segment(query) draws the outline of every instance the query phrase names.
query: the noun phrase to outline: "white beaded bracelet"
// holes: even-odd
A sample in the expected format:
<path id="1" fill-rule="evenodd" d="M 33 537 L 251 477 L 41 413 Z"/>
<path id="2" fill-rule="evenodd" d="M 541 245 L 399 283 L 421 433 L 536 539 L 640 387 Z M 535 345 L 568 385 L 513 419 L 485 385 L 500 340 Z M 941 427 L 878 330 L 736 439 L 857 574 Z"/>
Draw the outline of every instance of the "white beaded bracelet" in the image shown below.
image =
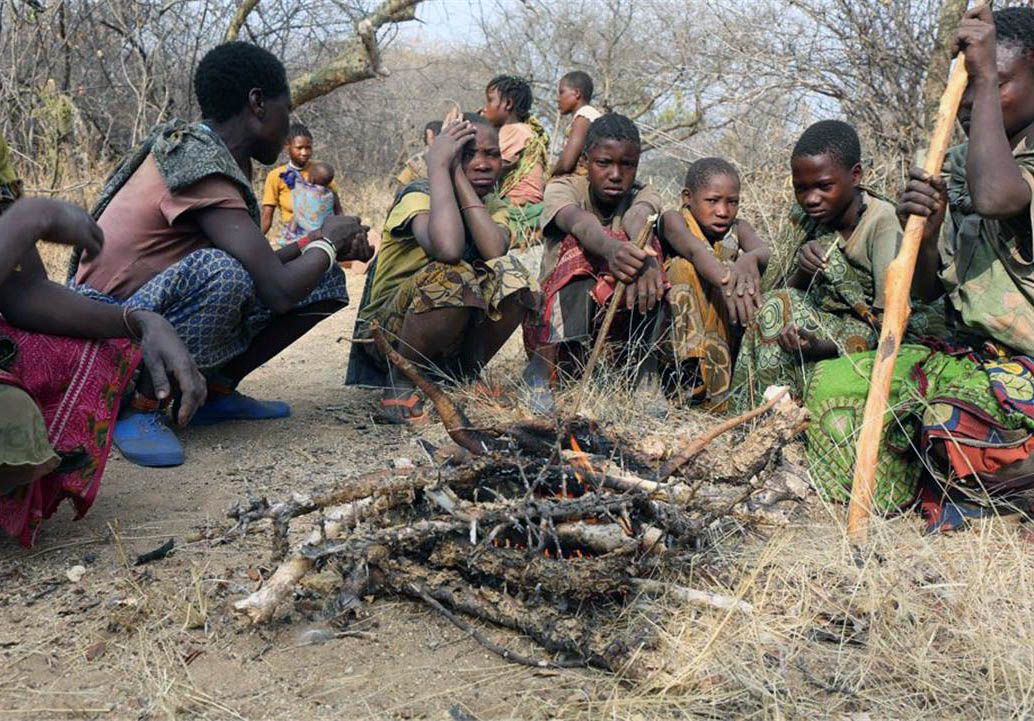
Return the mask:
<path id="1" fill-rule="evenodd" d="M 322 250 L 327 255 L 329 263 L 328 269 L 332 267 L 336 262 L 336 250 L 332 244 L 327 240 L 321 238 L 317 240 L 312 241 L 306 245 L 302 252 L 303 255 L 314 249 Z"/>

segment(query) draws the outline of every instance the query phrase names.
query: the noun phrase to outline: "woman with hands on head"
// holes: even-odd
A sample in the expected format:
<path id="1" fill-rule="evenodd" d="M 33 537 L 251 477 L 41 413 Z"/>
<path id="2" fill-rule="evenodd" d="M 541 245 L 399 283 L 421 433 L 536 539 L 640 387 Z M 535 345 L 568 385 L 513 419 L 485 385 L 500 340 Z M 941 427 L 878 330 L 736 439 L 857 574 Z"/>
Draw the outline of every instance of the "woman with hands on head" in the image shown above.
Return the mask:
<path id="1" fill-rule="evenodd" d="M 156 313 L 97 302 L 48 280 L 35 244 L 39 238 L 76 247 L 88 258 L 97 256 L 103 246 L 103 232 L 83 209 L 50 199 L 34 198 L 18 200 L 0 219 L 0 526 L 27 546 L 32 544 L 41 521 L 51 515 L 64 497 L 72 500 L 81 517 L 95 499 L 110 448 L 112 431 L 122 396 L 142 355 L 143 365 L 136 388 L 158 401 L 175 400 L 176 422 L 185 426 L 206 398 L 205 381 L 171 325 Z"/>
<path id="2" fill-rule="evenodd" d="M 356 337 L 369 338 L 371 324 L 376 321 L 401 355 L 419 365 L 435 367 L 441 374 L 458 379 L 474 379 L 513 333 L 533 306 L 536 286 L 518 260 L 507 254 L 512 236 L 506 225 L 507 207 L 494 193 L 502 168 L 497 130 L 476 114 L 468 113 L 458 122 L 447 125 L 435 139 L 426 156 L 428 178 L 412 182 L 399 191 L 385 223 L 377 260 L 358 315 Z M 407 379 L 392 377 L 381 399 L 378 420 L 391 423 L 414 422 L 425 418 L 420 396 Z M 389 372 L 385 358 L 373 344 L 352 347 L 353 363 L 371 365 L 383 375 Z"/>

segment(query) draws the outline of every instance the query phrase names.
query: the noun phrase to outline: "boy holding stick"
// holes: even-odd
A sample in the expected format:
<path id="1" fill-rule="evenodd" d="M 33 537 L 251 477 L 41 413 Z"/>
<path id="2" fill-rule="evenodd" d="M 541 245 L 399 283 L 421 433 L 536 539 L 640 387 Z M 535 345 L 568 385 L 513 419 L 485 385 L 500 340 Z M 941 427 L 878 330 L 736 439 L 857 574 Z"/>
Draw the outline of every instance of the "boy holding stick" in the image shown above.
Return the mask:
<path id="1" fill-rule="evenodd" d="M 958 48 L 963 51 L 970 80 L 957 117 L 970 140 L 948 152 L 941 179 L 914 168 L 898 205 L 900 216 L 922 215 L 928 218 L 911 289 L 914 299 L 929 300 L 944 294 L 951 326 L 950 340 L 930 347 L 904 345 L 896 361 L 889 404 L 895 416 L 886 426 L 879 451 L 873 507 L 888 512 L 920 500 L 931 532 L 949 530 L 988 511 L 988 499 L 1034 486 L 1034 327 L 1034 246 L 1032 242 L 1031 204 L 1034 170 L 1034 9 L 1014 7 L 994 12 L 982 5 L 967 12 L 958 30 Z M 868 387 L 871 356 L 858 355 L 818 364 L 806 401 L 814 419 L 808 430 L 809 453 L 817 482 L 834 498 L 845 499 L 855 455 L 854 430 L 859 427 Z"/>

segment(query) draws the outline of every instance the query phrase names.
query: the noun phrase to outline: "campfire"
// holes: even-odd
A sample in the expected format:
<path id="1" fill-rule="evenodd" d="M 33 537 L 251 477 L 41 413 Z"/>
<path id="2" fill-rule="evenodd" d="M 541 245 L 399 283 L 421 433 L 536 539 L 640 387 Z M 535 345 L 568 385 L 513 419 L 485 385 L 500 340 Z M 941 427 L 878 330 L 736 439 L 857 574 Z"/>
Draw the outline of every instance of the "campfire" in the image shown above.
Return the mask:
<path id="1" fill-rule="evenodd" d="M 253 623 L 266 622 L 307 571 L 327 567 L 339 570 L 352 597 L 383 593 L 407 596 L 428 605 L 505 659 L 536 666 L 595 666 L 635 677 L 644 674 L 644 652 L 655 646 L 654 623 L 615 623 L 629 603 L 673 590 L 680 598 L 743 609 L 741 602 L 662 583 L 707 546 L 712 530 L 759 487 L 758 479 L 773 463 L 783 445 L 803 428 L 807 413 L 786 399 L 776 399 L 687 443 L 663 465 L 625 438 L 583 418 L 521 421 L 504 428 L 475 429 L 449 397 L 395 352 L 377 332 L 375 338 L 392 362 L 422 389 L 434 405 L 455 445 L 431 449 L 435 464 L 392 469 L 362 476 L 334 489 L 296 496 L 278 503 L 253 498 L 228 513 L 242 528 L 266 518 L 272 522 L 274 557 L 284 562 L 259 590 L 234 605 L 239 616 Z M 549 653 L 547 658 L 527 658 L 499 646 L 463 619 L 472 617 L 524 633 Z M 706 470 L 689 463 L 722 431 L 763 416 L 749 438 L 720 458 L 709 456 Z M 731 483 L 743 488 L 731 502 L 718 507 L 696 499 L 702 481 Z M 316 514 L 318 527 L 289 555 L 288 532 L 292 519 Z"/>

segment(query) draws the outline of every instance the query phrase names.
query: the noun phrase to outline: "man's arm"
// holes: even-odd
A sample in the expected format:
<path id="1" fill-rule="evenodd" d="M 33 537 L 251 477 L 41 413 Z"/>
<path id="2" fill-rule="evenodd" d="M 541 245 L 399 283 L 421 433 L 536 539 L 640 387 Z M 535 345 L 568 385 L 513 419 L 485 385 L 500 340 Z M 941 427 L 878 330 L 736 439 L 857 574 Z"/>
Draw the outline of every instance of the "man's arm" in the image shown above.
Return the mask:
<path id="1" fill-rule="evenodd" d="M 272 225 L 274 210 L 274 206 L 270 205 L 263 205 L 261 209 L 261 231 L 263 235 L 266 235 L 269 231 Z"/>
<path id="2" fill-rule="evenodd" d="M 993 14 L 988 6 L 983 4 L 966 12 L 959 29 L 957 45 L 964 51 L 970 86 L 968 90 L 973 95 L 967 158 L 967 178 L 974 209 L 982 217 L 995 219 L 1010 218 L 1026 211 L 1031 203 L 1031 190 L 1013 156 L 1009 139 L 1006 135 L 1002 115 L 997 64 L 997 46 Z"/>
<path id="3" fill-rule="evenodd" d="M 328 257 L 322 252 L 304 253 L 285 263 L 279 258 L 245 210 L 232 208 L 207 208 L 192 212 L 193 216 L 211 243 L 236 258 L 251 276 L 259 299 L 277 314 L 287 313 L 313 290 L 328 267 Z M 357 218 L 334 216 L 325 223 L 323 233 L 336 248 L 339 259 L 367 260 L 371 254 Z"/>

